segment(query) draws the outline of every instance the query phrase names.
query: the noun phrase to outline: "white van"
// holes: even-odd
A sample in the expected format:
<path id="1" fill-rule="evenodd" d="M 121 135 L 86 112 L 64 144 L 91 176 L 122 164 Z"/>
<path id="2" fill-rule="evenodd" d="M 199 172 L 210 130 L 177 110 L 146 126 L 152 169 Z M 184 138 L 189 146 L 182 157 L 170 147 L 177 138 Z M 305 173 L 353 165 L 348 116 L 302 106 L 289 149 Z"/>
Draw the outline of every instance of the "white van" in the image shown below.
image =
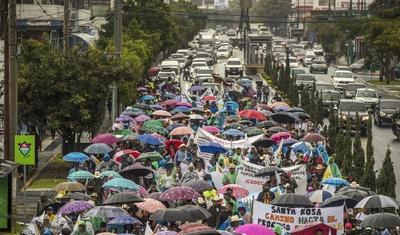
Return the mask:
<path id="1" fill-rule="evenodd" d="M 336 89 L 343 89 L 345 85 L 346 85 L 349 83 L 353 83 L 355 82 L 355 78 L 352 72 L 346 71 L 335 71 L 333 77 L 332 75 L 333 81 L 333 85 L 334 85 Z"/>
<path id="2" fill-rule="evenodd" d="M 162 62 L 160 67 L 162 72 L 167 72 L 174 71 L 177 76 L 179 76 L 181 71 L 181 69 L 180 65 L 178 61 L 173 59 L 167 59 L 169 60 L 165 60 Z"/>

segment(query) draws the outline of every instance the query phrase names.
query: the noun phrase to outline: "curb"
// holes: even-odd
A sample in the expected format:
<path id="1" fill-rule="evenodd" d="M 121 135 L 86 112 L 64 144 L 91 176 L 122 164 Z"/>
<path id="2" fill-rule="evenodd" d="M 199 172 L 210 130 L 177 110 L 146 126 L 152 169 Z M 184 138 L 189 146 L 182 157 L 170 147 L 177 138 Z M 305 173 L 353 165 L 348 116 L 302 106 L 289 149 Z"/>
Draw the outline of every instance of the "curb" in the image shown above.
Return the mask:
<path id="1" fill-rule="evenodd" d="M 46 168 L 48 164 L 50 164 L 53 160 L 58 154 L 59 153 L 55 154 L 40 168 L 36 171 L 34 175 L 30 177 L 28 181 L 26 183 L 26 188 L 27 188 L 32 184 L 34 180 L 36 180 L 39 175 L 40 174 L 42 170 Z M 20 192 L 24 192 L 24 188 L 23 187 L 20 191 Z M 28 192 L 28 189 L 27 190 Z"/>
<path id="2" fill-rule="evenodd" d="M 28 189 L 25 191 L 30 192 L 46 192 L 53 191 L 53 188 L 35 188 L 33 189 Z"/>
<path id="3" fill-rule="evenodd" d="M 391 94 L 395 96 L 400 98 L 400 94 L 393 94 L 396 93 L 400 93 L 397 91 L 390 91 L 387 89 L 382 88 L 378 86 L 373 85 L 369 83 L 367 82 L 369 81 L 363 81 L 363 83 L 367 85 L 375 88 L 379 90 L 388 94 Z"/>

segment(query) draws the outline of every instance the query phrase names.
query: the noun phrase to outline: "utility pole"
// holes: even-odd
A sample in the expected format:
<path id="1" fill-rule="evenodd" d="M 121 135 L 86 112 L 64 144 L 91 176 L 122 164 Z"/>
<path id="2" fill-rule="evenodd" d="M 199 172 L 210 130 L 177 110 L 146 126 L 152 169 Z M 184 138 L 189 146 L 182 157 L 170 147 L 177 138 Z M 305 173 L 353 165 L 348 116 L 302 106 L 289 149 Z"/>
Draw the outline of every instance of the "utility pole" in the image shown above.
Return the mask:
<path id="1" fill-rule="evenodd" d="M 63 27 L 64 41 L 63 48 L 65 53 L 69 47 L 69 27 L 70 13 L 70 9 L 69 4 L 70 6 L 70 1 L 68 0 L 64 0 L 64 22 Z"/>
<path id="2" fill-rule="evenodd" d="M 116 49 L 116 55 L 119 59 L 120 58 L 122 51 L 122 6 L 121 8 L 122 3 L 121 0 L 114 0 L 114 45 Z M 112 89 L 112 118 L 113 122 L 116 119 L 117 115 L 117 85 L 115 81 L 114 81 Z"/>
<path id="3" fill-rule="evenodd" d="M 3 109 L 4 127 L 4 160 L 10 160 L 10 134 L 9 130 L 10 124 L 10 115 L 9 90 L 9 35 L 8 15 L 9 9 L 9 0 L 3 0 L 3 16 L 2 20 L 4 32 L 3 35 L 5 35 L 3 39 L 4 39 L 4 105 Z"/>

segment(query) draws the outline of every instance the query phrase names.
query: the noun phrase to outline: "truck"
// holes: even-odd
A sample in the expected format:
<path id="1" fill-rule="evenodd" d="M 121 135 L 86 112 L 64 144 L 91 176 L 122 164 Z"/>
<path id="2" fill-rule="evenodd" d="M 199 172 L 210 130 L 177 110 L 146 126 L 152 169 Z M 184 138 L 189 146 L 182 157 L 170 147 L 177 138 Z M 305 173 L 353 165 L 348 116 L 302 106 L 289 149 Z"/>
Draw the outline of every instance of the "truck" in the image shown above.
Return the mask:
<path id="1" fill-rule="evenodd" d="M 199 46 L 200 48 L 202 47 L 215 48 L 215 41 L 216 41 L 214 33 L 204 33 L 200 34 L 199 42 Z"/>

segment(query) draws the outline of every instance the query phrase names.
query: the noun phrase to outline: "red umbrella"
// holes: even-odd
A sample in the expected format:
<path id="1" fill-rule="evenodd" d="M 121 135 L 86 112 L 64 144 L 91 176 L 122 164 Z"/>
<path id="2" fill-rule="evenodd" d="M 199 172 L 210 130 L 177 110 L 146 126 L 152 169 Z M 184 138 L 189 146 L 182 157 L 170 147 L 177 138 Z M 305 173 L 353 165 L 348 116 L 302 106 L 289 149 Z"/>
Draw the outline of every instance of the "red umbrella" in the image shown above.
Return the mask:
<path id="1" fill-rule="evenodd" d="M 265 115 L 258 111 L 254 110 L 243 110 L 239 112 L 238 111 L 238 115 L 244 117 L 252 119 L 263 120 L 267 120 L 267 117 Z"/>
<path id="2" fill-rule="evenodd" d="M 135 203 L 136 206 L 142 210 L 148 211 L 149 213 L 153 213 L 157 211 L 158 210 L 163 210 L 167 209 L 165 205 L 161 203 L 161 202 L 154 199 L 148 198 L 146 198 L 145 197 L 144 202 Z"/>
<path id="3" fill-rule="evenodd" d="M 173 106 L 178 102 L 175 100 L 167 100 L 165 101 L 161 103 L 160 102 L 160 106 L 164 107 L 167 106 Z"/>
<path id="4" fill-rule="evenodd" d="M 166 142 L 167 140 L 167 138 L 157 133 L 151 133 L 150 135 L 154 136 L 156 138 L 162 142 Z"/>
<path id="5" fill-rule="evenodd" d="M 281 132 L 274 134 L 269 138 L 275 141 L 276 142 L 280 141 L 282 138 L 285 139 L 292 138 L 292 135 L 290 133 L 286 132 Z"/>
<path id="6" fill-rule="evenodd" d="M 192 105 L 187 102 L 179 102 L 175 103 L 176 108 L 177 107 L 180 106 L 189 107 L 187 108 L 192 108 Z"/>
<path id="7" fill-rule="evenodd" d="M 103 133 L 105 134 L 99 134 L 95 136 L 95 137 L 90 140 L 90 143 L 103 143 L 109 145 L 117 143 L 119 140 L 118 138 L 113 135 L 108 133 Z"/>
<path id="8" fill-rule="evenodd" d="M 307 142 L 311 142 L 309 143 L 316 142 L 317 142 L 325 140 L 325 137 L 319 134 L 315 133 L 309 133 L 305 135 L 302 139 L 302 141 Z"/>
<path id="9" fill-rule="evenodd" d="M 182 113 L 179 113 L 174 115 L 171 117 L 171 118 L 172 121 L 183 120 L 191 118 L 187 115 Z"/>
<path id="10" fill-rule="evenodd" d="M 173 139 L 171 140 L 167 140 L 169 141 L 165 142 L 166 147 L 168 148 L 170 144 L 173 144 L 174 148 L 174 149 L 178 149 L 181 144 L 183 144 L 183 142 L 179 140 Z"/>
<path id="11" fill-rule="evenodd" d="M 129 157 L 133 157 L 135 160 L 140 154 L 140 152 L 128 149 L 119 151 L 114 155 L 113 160 L 118 162 L 121 163 L 122 161 L 122 155 L 125 155 Z"/>
<path id="12" fill-rule="evenodd" d="M 216 100 L 216 97 L 214 96 L 205 96 L 200 100 L 205 101 L 212 101 Z"/>
<path id="13" fill-rule="evenodd" d="M 207 235 L 216 234 L 221 234 L 217 232 L 217 231 L 206 225 L 202 225 L 198 226 L 192 226 L 186 227 L 186 228 L 181 230 L 178 234 L 179 235 L 194 235 L 209 234 Z"/>
<path id="14" fill-rule="evenodd" d="M 204 129 L 202 130 L 205 130 L 210 133 L 219 133 L 220 131 L 221 130 L 214 126 L 206 126 L 202 128 Z"/>
<path id="15" fill-rule="evenodd" d="M 178 200 L 187 200 L 196 198 L 201 197 L 201 195 L 193 189 L 188 187 L 182 186 L 175 186 L 177 187 L 173 187 L 162 193 L 160 197 L 161 200 L 169 201 Z"/>

